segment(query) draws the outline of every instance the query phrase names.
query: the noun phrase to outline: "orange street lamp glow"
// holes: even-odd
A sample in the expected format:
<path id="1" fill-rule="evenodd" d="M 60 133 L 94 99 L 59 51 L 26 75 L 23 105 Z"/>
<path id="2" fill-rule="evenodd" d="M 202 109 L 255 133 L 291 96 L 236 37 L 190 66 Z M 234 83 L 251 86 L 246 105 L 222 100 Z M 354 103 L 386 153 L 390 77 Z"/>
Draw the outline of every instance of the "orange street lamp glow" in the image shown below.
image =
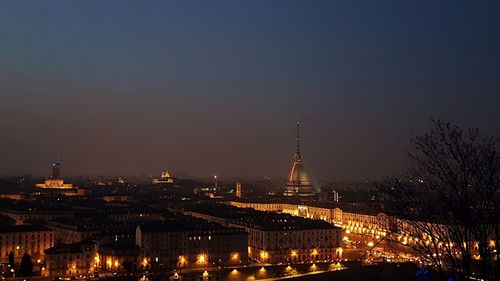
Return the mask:
<path id="1" fill-rule="evenodd" d="M 317 269 L 317 268 L 316 264 L 312 264 L 310 268 L 312 272 L 313 271 L 316 271 Z"/>
<path id="2" fill-rule="evenodd" d="M 261 251 L 260 256 L 262 259 L 268 259 L 268 253 L 265 251 Z"/>
<path id="3" fill-rule="evenodd" d="M 184 264 L 186 261 L 185 257 L 183 256 L 179 256 L 179 262 L 182 264 Z"/>
<path id="4" fill-rule="evenodd" d="M 197 257 L 197 262 L 200 264 L 206 264 L 207 262 L 207 258 L 205 254 L 199 254 Z"/>

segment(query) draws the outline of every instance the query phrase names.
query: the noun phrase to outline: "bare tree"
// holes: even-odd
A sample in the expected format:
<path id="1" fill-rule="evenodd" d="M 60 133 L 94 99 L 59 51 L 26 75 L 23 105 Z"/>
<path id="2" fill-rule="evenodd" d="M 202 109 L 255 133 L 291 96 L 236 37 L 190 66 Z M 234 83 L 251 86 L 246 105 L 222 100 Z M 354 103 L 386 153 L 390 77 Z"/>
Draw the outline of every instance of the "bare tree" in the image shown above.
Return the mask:
<path id="1" fill-rule="evenodd" d="M 499 196 L 500 188 L 500 156 L 497 151 L 497 140 L 482 136 L 477 129 L 464 130 L 451 124 L 433 120 L 431 131 L 412 140 L 414 151 L 409 154 L 411 164 L 403 176 L 389 178 L 378 186 L 384 210 L 393 217 L 392 223 L 393 233 L 390 238 L 406 245 L 419 255 L 423 263 L 432 265 L 445 276 L 451 276 L 459 280 L 466 280 L 472 277 L 487 280 L 500 280 L 499 232 L 500 204 Z"/>

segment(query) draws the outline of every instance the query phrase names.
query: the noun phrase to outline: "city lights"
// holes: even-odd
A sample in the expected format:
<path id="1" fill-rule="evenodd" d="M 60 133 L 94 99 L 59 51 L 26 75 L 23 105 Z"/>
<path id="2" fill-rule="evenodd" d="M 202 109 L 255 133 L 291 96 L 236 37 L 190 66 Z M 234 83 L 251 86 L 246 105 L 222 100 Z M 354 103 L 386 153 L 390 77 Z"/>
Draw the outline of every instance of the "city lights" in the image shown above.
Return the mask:
<path id="1" fill-rule="evenodd" d="M 186 258 L 183 256 L 179 256 L 179 262 L 182 266 L 183 265 L 186 263 Z"/>
<path id="2" fill-rule="evenodd" d="M 203 265 L 207 264 L 208 260 L 207 259 L 207 255 L 205 254 L 199 254 L 197 257 L 197 262 L 199 265 Z"/>
<path id="3" fill-rule="evenodd" d="M 0 152 L 0 281 L 204 280 L 248 281 L 253 280 L 385 280 L 392 281 L 445 279 L 454 280 L 500 280 L 500 145 L 499 83 L 500 1 L 454 1 L 446 5 L 432 1 L 365 4 L 357 1 L 298 1 L 294 4 L 259 1 L 189 4 L 167 1 L 129 1 L 55 5 L 28 6 L 11 1 L 0 6 L 1 37 Z"/>
<path id="4" fill-rule="evenodd" d="M 260 254 L 261 259 L 266 260 L 269 258 L 269 255 L 267 251 L 261 251 Z"/>
<path id="5" fill-rule="evenodd" d="M 239 254 L 237 253 L 232 253 L 231 256 L 231 261 L 234 262 L 239 262 L 240 258 Z"/>

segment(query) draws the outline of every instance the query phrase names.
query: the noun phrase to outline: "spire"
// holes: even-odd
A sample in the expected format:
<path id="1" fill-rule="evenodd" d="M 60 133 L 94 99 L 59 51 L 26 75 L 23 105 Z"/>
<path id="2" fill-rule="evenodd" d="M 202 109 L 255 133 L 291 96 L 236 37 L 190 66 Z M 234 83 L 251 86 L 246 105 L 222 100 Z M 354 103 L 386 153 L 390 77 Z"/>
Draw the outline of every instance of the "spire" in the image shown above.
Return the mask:
<path id="1" fill-rule="evenodd" d="M 297 161 L 301 161 L 302 159 L 302 157 L 300 149 L 300 122 L 297 122 L 296 125 L 297 129 L 296 146 L 295 160 Z"/>

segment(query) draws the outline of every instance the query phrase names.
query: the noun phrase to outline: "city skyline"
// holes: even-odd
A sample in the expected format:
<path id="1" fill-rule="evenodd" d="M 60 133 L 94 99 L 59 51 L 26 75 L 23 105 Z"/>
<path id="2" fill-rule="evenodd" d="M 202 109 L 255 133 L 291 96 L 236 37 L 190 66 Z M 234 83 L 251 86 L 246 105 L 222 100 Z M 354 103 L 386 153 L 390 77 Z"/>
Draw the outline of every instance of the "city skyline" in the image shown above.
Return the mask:
<path id="1" fill-rule="evenodd" d="M 229 1 L 97 0 L 77 1 L 0 1 L 0 261 L 0 281 L 193 281 L 322 280 L 423 281 L 500 280 L 500 1 L 346 1 L 324 0 Z"/>
<path id="2" fill-rule="evenodd" d="M 60 159 L 64 166 L 63 175 L 158 175 L 163 169 L 205 178 L 215 174 L 228 177 L 285 178 L 293 159 L 295 121 L 302 123 L 302 147 L 309 174 L 317 181 L 378 179 L 398 173 L 406 164 L 410 138 L 428 130 L 431 118 L 447 120 L 465 128 L 476 127 L 488 135 L 500 135 L 500 118 L 497 113 L 500 98 L 497 93 L 500 81 L 500 24 L 498 3 L 473 4 L 463 0 L 450 3 L 344 3 L 329 1 L 313 3 L 290 1 L 247 3 L 180 3 L 151 2 L 138 4 L 131 1 L 108 2 L 62 3 L 48 1 L 34 3 L 4 2 L 0 11 L 0 29 L 4 42 L 0 47 L 0 157 L 0 176 L 10 176 L 26 174 L 49 175 L 50 162 Z"/>

